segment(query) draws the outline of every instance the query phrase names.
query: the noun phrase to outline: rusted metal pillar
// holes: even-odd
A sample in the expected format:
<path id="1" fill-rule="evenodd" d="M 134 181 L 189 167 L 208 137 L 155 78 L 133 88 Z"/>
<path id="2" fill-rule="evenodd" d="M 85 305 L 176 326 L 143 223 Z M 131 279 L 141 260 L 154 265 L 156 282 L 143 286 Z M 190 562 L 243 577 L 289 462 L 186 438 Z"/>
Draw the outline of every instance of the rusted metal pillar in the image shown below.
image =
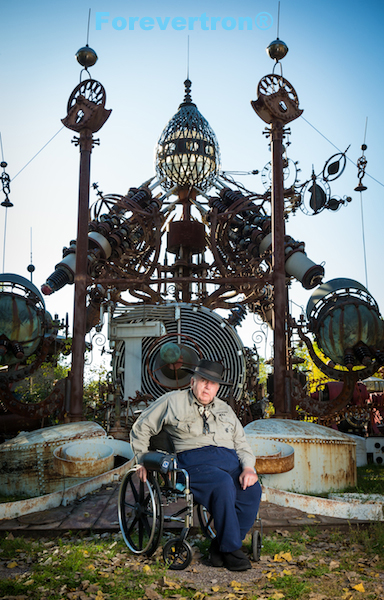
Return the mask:
<path id="1" fill-rule="evenodd" d="M 273 123 L 271 129 L 272 177 L 271 203 L 272 207 L 272 259 L 274 294 L 273 317 L 274 345 L 274 394 L 275 416 L 284 418 L 290 410 L 287 406 L 286 381 L 287 370 L 286 359 L 286 286 L 285 263 L 285 246 L 284 241 L 285 235 L 283 171 L 283 146 L 282 142 L 283 136 L 283 126 L 278 123 Z"/>
<path id="2" fill-rule="evenodd" d="M 273 315 L 274 343 L 274 395 L 275 417 L 288 418 L 292 416 L 290 381 L 288 370 L 287 329 L 288 305 L 286 287 L 285 258 L 284 182 L 283 175 L 283 144 L 284 128 L 287 124 L 300 116 L 303 112 L 299 107 L 297 95 L 291 84 L 281 76 L 273 73 L 263 77 L 258 84 L 258 97 L 256 101 L 251 101 L 251 105 L 260 118 L 270 125 L 272 176 L 271 201 L 272 219 L 272 267 L 274 294 Z M 269 56 L 277 61 L 285 56 L 288 50 L 285 44 L 278 40 L 268 47 Z"/>
<path id="3" fill-rule="evenodd" d="M 83 419 L 83 391 L 84 361 L 86 326 L 86 304 L 87 272 L 89 204 L 90 174 L 90 160 L 93 142 L 92 132 L 88 129 L 81 129 L 78 142 L 80 150 L 78 217 L 76 251 L 76 272 L 74 282 L 75 286 L 72 353 L 70 407 L 68 417 L 68 421 L 79 421 Z"/>
<path id="4" fill-rule="evenodd" d="M 103 86 L 96 80 L 88 79 L 78 85 L 73 91 L 68 102 L 68 114 L 62 121 L 65 126 L 80 135 L 72 141 L 79 146 L 80 154 L 78 219 L 74 281 L 75 287 L 71 374 L 70 375 L 71 386 L 69 408 L 67 420 L 72 422 L 83 420 L 83 386 L 86 321 L 86 303 L 88 252 L 89 192 L 90 186 L 90 159 L 93 145 L 100 143 L 93 138 L 93 134 L 101 128 L 109 117 L 111 110 L 105 110 L 106 95 Z M 87 50 L 82 64 L 88 66 L 94 64 L 87 56 Z"/>

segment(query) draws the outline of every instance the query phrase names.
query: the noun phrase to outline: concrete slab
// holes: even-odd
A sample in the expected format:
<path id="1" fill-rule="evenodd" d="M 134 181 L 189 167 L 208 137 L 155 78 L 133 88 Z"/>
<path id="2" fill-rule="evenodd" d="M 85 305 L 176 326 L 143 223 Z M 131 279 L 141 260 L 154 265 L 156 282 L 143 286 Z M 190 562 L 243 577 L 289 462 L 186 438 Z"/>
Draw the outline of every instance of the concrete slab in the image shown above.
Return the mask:
<path id="1" fill-rule="evenodd" d="M 8 520 L 4 519 L 0 521 L 0 536 L 12 531 L 16 535 L 63 535 L 66 531 L 81 532 L 119 532 L 118 515 L 118 496 L 120 483 L 114 482 L 88 494 L 82 500 L 75 500 L 66 506 L 62 506 Z M 312 517 L 296 508 L 276 505 L 268 501 L 262 501 L 259 514 L 262 523 L 263 531 L 267 533 L 279 530 L 286 530 L 290 531 L 310 525 L 328 529 L 334 527 L 345 528 L 355 524 L 364 525 L 370 521 L 363 521 L 316 515 Z M 165 524 L 165 528 L 180 528 L 182 524 L 176 523 Z M 198 520 L 195 515 L 194 528 L 198 532 Z M 174 503 L 168 510 L 177 511 Z M 181 508 L 182 499 L 179 503 Z"/>

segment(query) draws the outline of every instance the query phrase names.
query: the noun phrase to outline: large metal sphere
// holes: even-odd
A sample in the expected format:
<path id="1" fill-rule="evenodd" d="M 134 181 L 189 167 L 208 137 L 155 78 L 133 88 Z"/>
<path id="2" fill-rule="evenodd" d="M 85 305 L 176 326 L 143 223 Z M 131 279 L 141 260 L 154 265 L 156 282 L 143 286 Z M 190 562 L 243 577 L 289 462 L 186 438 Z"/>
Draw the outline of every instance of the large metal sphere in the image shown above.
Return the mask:
<path id="1" fill-rule="evenodd" d="M 87 45 L 84 47 L 80 48 L 76 54 L 77 61 L 86 69 L 92 66 L 97 62 L 98 58 L 96 52 Z"/>
<path id="2" fill-rule="evenodd" d="M 349 349 L 353 349 L 363 344 L 373 351 L 382 350 L 384 342 L 384 324 L 375 301 L 363 285 L 358 282 L 348 279 L 334 279 L 320 286 L 312 295 L 307 307 L 307 313 L 310 323 L 310 330 L 315 334 L 318 345 L 321 351 L 336 364 L 344 365 L 345 354 L 350 354 Z M 360 358 L 357 362 L 362 364 Z"/>
<path id="3" fill-rule="evenodd" d="M 167 364 L 174 364 L 180 359 L 181 355 L 181 350 L 179 346 L 175 343 L 171 342 L 167 342 L 161 347 L 160 352 L 160 356 L 163 361 Z"/>
<path id="4" fill-rule="evenodd" d="M 286 44 L 281 40 L 278 37 L 276 40 L 272 41 L 269 45 L 266 50 L 269 56 L 274 60 L 278 61 L 285 57 L 288 52 L 288 48 Z"/>
<path id="5" fill-rule="evenodd" d="M 1 366 L 18 364 L 21 358 L 28 357 L 34 354 L 47 331 L 45 317 L 46 313 L 44 301 L 38 289 L 29 281 L 21 276 L 7 273 L 0 275 L 0 340 L 1 344 L 0 361 Z M 11 348 L 17 343 L 17 349 L 21 351 L 21 356 Z"/>

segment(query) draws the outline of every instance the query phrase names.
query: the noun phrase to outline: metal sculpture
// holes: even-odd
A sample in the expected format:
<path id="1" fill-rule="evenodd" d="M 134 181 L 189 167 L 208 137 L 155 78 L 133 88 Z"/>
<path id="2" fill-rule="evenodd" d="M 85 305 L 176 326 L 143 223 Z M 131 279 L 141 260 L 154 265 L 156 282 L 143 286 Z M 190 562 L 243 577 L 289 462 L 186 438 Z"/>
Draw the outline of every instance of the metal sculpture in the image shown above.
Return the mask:
<path id="1" fill-rule="evenodd" d="M 307 290 L 316 287 L 322 280 L 324 269 L 306 256 L 304 243 L 285 235 L 284 219 L 293 205 L 298 208 L 302 204 L 301 191 L 295 165 L 293 182 L 286 191 L 283 187 L 284 170 L 293 165 L 286 156 L 282 141 L 289 132 L 286 125 L 301 115 L 296 92 L 290 83 L 280 75 L 271 73 L 260 80 L 257 100 L 251 103 L 258 115 L 270 125 L 272 156 L 272 184 L 264 194 L 257 194 L 228 181 L 220 172 L 220 150 L 214 133 L 191 99 L 191 80 L 186 79 L 184 100 L 161 134 L 156 151 L 156 179 L 152 178 L 123 195 L 104 195 L 94 183 L 98 198 L 91 210 L 92 220 L 88 223 L 87 246 L 83 252 L 89 297 L 85 330 L 101 326 L 103 313 L 108 312 L 109 336 L 114 346 L 114 379 L 126 403 L 136 403 L 141 395 L 155 397 L 165 390 L 185 386 L 188 379 L 186 368 L 194 365 L 201 352 L 200 326 L 197 317 L 201 311 L 230 310 L 229 319 L 216 320 L 217 331 L 228 332 L 228 339 L 236 335 L 234 328 L 241 320 L 241 311 L 249 310 L 259 315 L 274 328 L 275 341 L 274 352 L 275 389 L 286 390 L 277 400 L 277 414 L 290 415 L 294 409 L 287 384 L 286 329 L 286 280 L 294 276 Z M 78 270 L 75 260 L 78 250 L 78 240 L 64 249 L 63 258 L 42 288 L 44 293 L 51 293 L 76 280 Z M 68 120 L 76 124 L 77 104 L 88 93 L 83 109 L 90 109 L 83 118 L 92 119 L 89 101 L 104 105 L 101 85 L 92 80 L 74 90 L 68 106 Z M 242 368 L 228 367 L 228 377 L 235 377 L 239 386 L 232 399 L 240 408 L 246 395 L 250 402 L 252 386 L 244 379 L 247 369 L 244 363 Z M 344 170 L 345 153 L 328 160 L 323 170 L 324 182 Z M 220 338 L 213 327 L 208 333 L 213 342 L 203 349 L 211 359 L 225 360 L 223 351 L 215 349 L 214 341 Z M 279 39 L 268 48 L 277 65 L 287 48 Z M 190 309 L 196 320 L 190 331 L 184 322 L 186 317 L 175 318 L 174 310 L 186 316 Z M 244 357 L 248 352 L 240 344 L 235 352 Z M 128 346 L 140 350 L 130 352 L 131 367 L 126 357 Z M 173 314 L 168 325 L 164 315 L 167 310 Z M 177 331 L 172 329 L 171 322 L 178 323 Z M 146 338 L 149 344 L 141 354 Z"/>
<path id="2" fill-rule="evenodd" d="M 61 415 L 64 408 L 64 397 L 63 382 L 52 391 L 46 399 L 37 403 L 22 402 L 12 393 L 12 387 L 18 382 L 32 375 L 55 349 L 55 345 L 60 343 L 57 339 L 58 322 L 53 320 L 51 316 L 45 309 L 45 304 L 42 296 L 38 289 L 28 280 L 15 274 L 1 274 L 0 279 L 0 366 L 0 401 L 8 412 L 32 419 L 42 418 L 53 414 Z"/>
<path id="3" fill-rule="evenodd" d="M 308 394 L 298 380 L 294 379 L 294 397 L 299 407 L 309 414 L 323 419 L 345 413 L 353 398 L 357 383 L 375 373 L 384 363 L 384 323 L 376 303 L 366 288 L 356 281 L 347 279 L 336 279 L 320 286 L 312 295 L 307 306 L 308 324 L 292 324 L 299 337 L 307 346 L 310 356 L 314 363 L 330 380 L 344 382 L 342 386 L 334 386 L 334 392 L 325 398 L 315 394 Z M 319 348 L 327 358 L 327 363 L 316 353 L 313 344 L 306 331 L 314 335 Z M 368 410 L 366 403 L 354 402 L 353 413 L 357 415 Z"/>
<path id="4" fill-rule="evenodd" d="M 88 250 L 88 220 L 90 177 L 90 159 L 92 148 L 100 141 L 93 138 L 93 133 L 97 132 L 104 124 L 110 115 L 111 110 L 105 110 L 106 94 L 104 88 L 97 80 L 89 79 L 76 86 L 69 99 L 67 107 L 67 115 L 62 121 L 65 126 L 79 134 L 79 138 L 74 138 L 73 143 L 80 148 L 80 164 L 77 238 L 76 243 L 72 244 L 66 253 L 61 265 L 62 269 L 55 272 L 56 276 L 45 284 L 42 288 L 43 294 L 49 294 L 63 285 L 72 276 L 75 284 L 71 382 L 71 400 L 68 420 L 77 421 L 82 419 L 83 411 L 83 380 L 86 325 L 85 313 L 87 290 Z M 96 63 L 97 57 L 95 52 L 88 47 L 80 50 L 77 54 L 77 59 L 87 72 L 89 67 Z"/>
<path id="5" fill-rule="evenodd" d="M 304 243 L 285 235 L 285 219 L 300 207 L 308 214 L 317 214 L 324 209 L 335 210 L 351 198 L 339 199 L 331 194 L 329 183 L 341 175 L 346 166 L 346 152 L 336 154 L 327 160 L 322 171 L 300 184 L 297 177 L 299 169 L 288 157 L 283 141 L 291 132 L 286 126 L 302 114 L 295 88 L 283 77 L 280 61 L 289 50 L 278 38 L 267 49 L 282 73 L 265 75 L 258 84 L 257 97 L 251 104 L 258 116 L 267 123 L 272 155 L 270 166 L 264 171 L 265 193 L 257 194 L 229 181 L 220 171 L 220 150 L 214 133 L 191 99 L 191 80 L 186 79 L 184 100 L 161 134 L 156 151 L 156 177 L 122 195 L 104 195 L 94 183 L 98 198 L 91 210 L 92 217 L 86 233 L 81 232 L 83 265 L 79 271 L 79 240 L 70 244 L 43 288 L 45 294 L 81 279 L 82 300 L 88 287 L 89 300 L 82 330 L 74 332 L 79 341 L 77 358 L 84 349 L 84 332 L 95 326 L 101 329 L 104 313 L 108 313 L 109 335 L 113 348 L 114 382 L 125 403 L 135 405 L 166 390 L 185 386 L 188 381 L 188 369 L 195 364 L 202 352 L 210 358 L 225 361 L 226 353 L 217 348 L 217 339 L 224 349 L 229 339 L 236 338 L 235 329 L 247 309 L 259 315 L 274 328 L 274 375 L 276 416 L 293 416 L 297 398 L 303 407 L 305 402 L 292 378 L 292 357 L 288 349 L 292 327 L 307 341 L 304 329 L 296 326 L 288 316 L 286 281 L 294 277 L 308 290 L 322 283 L 324 268 L 307 258 Z M 67 126 L 99 128 L 108 116 L 104 110 L 105 95 L 101 85 L 92 79 L 75 88 L 68 105 Z M 240 343 L 235 351 L 242 366 L 226 365 L 227 376 L 236 378 L 238 389 L 232 391 L 232 399 L 245 414 L 243 399 L 251 400 L 255 372 L 249 352 Z M 353 368 L 340 378 L 346 380 L 341 399 L 350 395 L 356 377 Z M 216 318 L 214 327 L 208 324 L 218 308 L 230 311 L 228 319 Z M 81 58 L 87 66 L 89 49 L 85 48 Z M 72 417 L 79 417 L 79 397 Z M 206 318 L 206 327 L 198 320 L 203 313 Z M 315 332 L 316 318 L 309 326 Z M 224 340 L 217 334 L 223 332 Z"/>

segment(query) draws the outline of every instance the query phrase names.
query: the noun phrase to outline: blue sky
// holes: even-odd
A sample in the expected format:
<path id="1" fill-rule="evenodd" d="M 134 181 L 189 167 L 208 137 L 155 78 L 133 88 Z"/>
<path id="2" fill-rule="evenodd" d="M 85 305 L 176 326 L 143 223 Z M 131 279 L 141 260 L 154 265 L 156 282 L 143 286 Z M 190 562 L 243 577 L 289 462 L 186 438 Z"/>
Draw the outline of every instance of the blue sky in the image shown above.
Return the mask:
<path id="1" fill-rule="evenodd" d="M 65 128 L 20 174 L 16 175 L 62 126 L 68 98 L 79 81 L 80 68 L 73 55 L 86 43 L 88 8 L 92 9 L 89 44 L 100 57 L 90 74 L 104 85 L 112 115 L 98 134 L 101 144 L 93 150 L 91 182 L 96 181 L 105 193 L 126 193 L 129 187 L 138 186 L 154 174 L 154 148 L 162 130 L 181 102 L 187 66 L 187 36 L 190 40 L 190 74 L 193 99 L 215 132 L 220 146 L 223 170 L 232 171 L 262 170 L 270 159 L 267 140 L 262 134 L 264 124 L 250 107 L 250 100 L 255 100 L 258 81 L 272 71 L 273 63 L 264 50 L 276 36 L 277 1 L 265 0 L 228 2 L 137 2 L 77 0 L 32 3 L 18 0 L 2 4 L 0 11 L 0 71 L 2 75 L 2 92 L 0 98 L 0 128 L 7 171 L 12 179 L 10 196 L 15 208 L 8 209 L 5 258 L 3 252 L 5 209 L 0 206 L 0 268 L 26 276 L 30 258 L 30 227 L 33 241 L 34 283 L 39 287 L 61 259 L 62 248 L 76 237 L 79 153 L 71 143 L 72 133 Z M 352 202 L 335 213 L 329 211 L 310 217 L 299 212 L 287 222 L 287 233 L 306 244 L 307 255 L 316 263 L 325 263 L 325 280 L 345 276 L 365 283 L 360 194 L 353 191 L 357 184 L 356 160 L 360 156 L 367 116 L 367 172 L 363 202 L 369 289 L 384 312 L 383 235 L 384 177 L 382 167 L 383 127 L 382 111 L 383 83 L 380 48 L 384 17 L 383 2 L 281 0 L 280 35 L 290 49 L 283 63 L 283 75 L 296 89 L 304 117 L 291 123 L 289 158 L 299 162 L 301 182 L 310 177 L 313 165 L 317 174 L 331 155 L 350 146 L 347 167 L 342 177 L 330 185 L 335 196 L 352 195 Z M 72 315 L 73 286 L 69 286 L 46 300 L 49 312 Z M 239 17 L 255 18 L 261 13 L 271 14 L 274 24 L 268 29 L 239 30 Z M 152 18 L 154 29 L 144 30 L 136 20 L 135 30 L 113 28 L 113 19 Z M 311 294 L 295 282 L 291 289 L 291 300 L 305 306 Z M 264 192 L 260 175 L 238 178 L 251 190 Z M 187 21 L 196 16 L 194 30 L 175 30 L 171 21 L 178 17 Z M 250 318 L 240 333 L 247 345 L 255 328 Z M 96 13 L 109 13 L 107 22 L 96 30 Z M 171 18 L 165 31 L 158 26 L 157 19 Z M 225 30 L 222 25 L 224 17 L 236 27 Z M 201 30 L 201 16 L 206 14 L 208 29 Z M 214 31 L 211 17 L 220 18 Z"/>

